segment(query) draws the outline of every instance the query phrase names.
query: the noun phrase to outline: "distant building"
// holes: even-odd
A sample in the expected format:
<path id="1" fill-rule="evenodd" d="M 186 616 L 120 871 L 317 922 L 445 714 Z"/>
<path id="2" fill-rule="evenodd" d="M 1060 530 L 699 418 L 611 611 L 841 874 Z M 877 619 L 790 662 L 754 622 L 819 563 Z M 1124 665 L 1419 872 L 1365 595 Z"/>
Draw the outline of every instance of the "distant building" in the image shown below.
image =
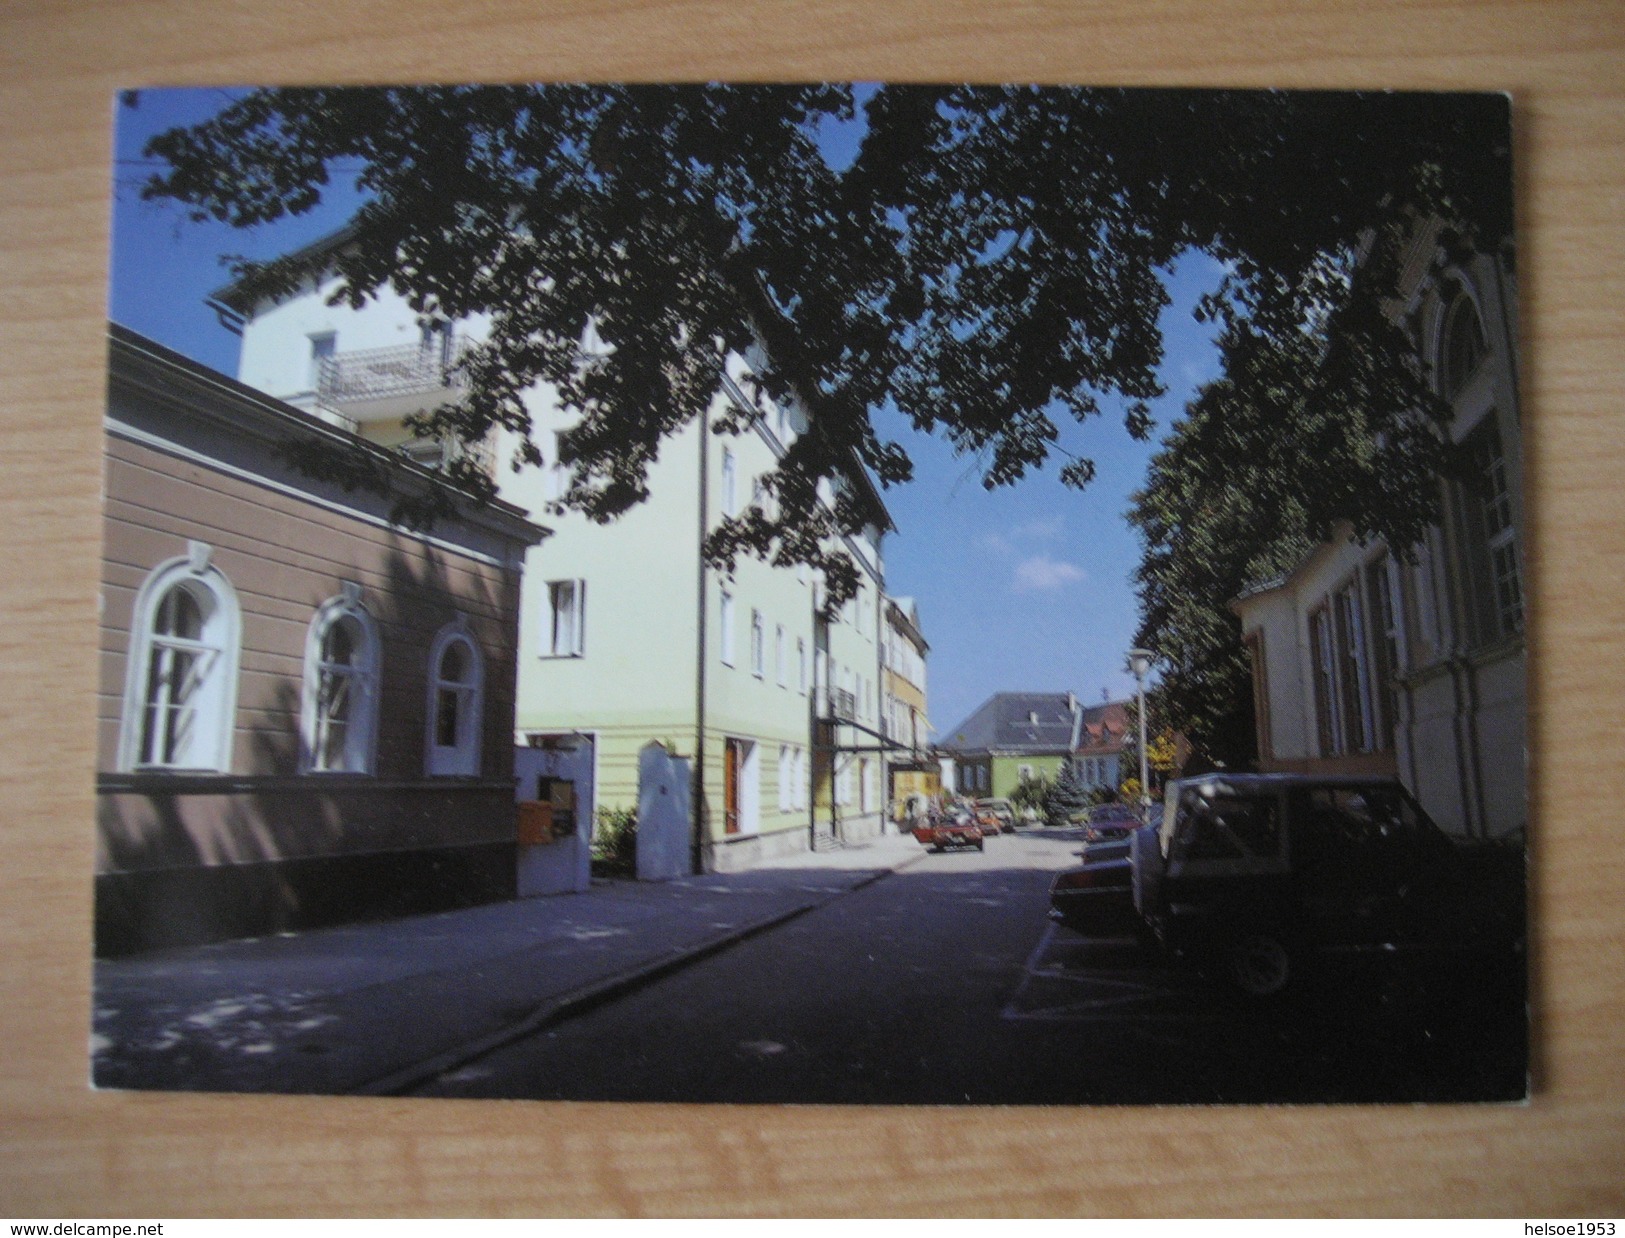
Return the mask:
<path id="1" fill-rule="evenodd" d="M 952 767 L 946 772 L 955 793 L 968 796 L 1006 798 L 1023 783 L 1037 779 L 1055 780 L 1064 764 L 1072 762 L 1089 785 L 1116 790 L 1123 778 L 1121 766 L 1127 728 L 1126 702 L 1108 702 L 1086 708 L 1073 693 L 1006 693 L 995 693 L 958 726 L 945 733 L 937 745 L 939 756 Z"/>
<path id="2" fill-rule="evenodd" d="M 1107 701 L 1099 705 L 1083 709 L 1071 761 L 1086 785 L 1116 792 L 1130 773 L 1137 777 L 1137 771 L 1123 769 L 1124 750 L 1128 741 L 1129 721 L 1126 701 Z"/>
<path id="3" fill-rule="evenodd" d="M 1447 433 L 1467 451 L 1469 474 L 1440 481 L 1444 517 L 1408 560 L 1377 539 L 1361 545 L 1347 529 L 1312 551 L 1285 576 L 1259 584 L 1233 602 L 1252 660 L 1259 760 L 1262 770 L 1397 773 L 1442 826 L 1460 834 L 1494 837 L 1526 823 L 1526 640 L 1521 551 L 1525 530 L 1515 344 L 1517 335 L 1515 285 L 1509 259 L 1483 254 L 1453 265 L 1429 228 L 1420 230 L 1406 257 L 1398 307 L 1454 416 Z"/>
<path id="4" fill-rule="evenodd" d="M 758 483 L 808 425 L 802 408 L 751 397 L 748 359 L 732 354 L 723 363 L 723 390 L 712 410 L 663 442 L 648 475 L 649 499 L 606 526 L 575 512 L 549 512 L 571 482 L 559 445 L 574 420 L 545 384 L 525 395 L 544 464 L 516 473 L 504 466 L 491 473 L 502 497 L 525 512 L 546 514 L 554 535 L 526 571 L 521 610 L 516 718 L 511 740 L 523 747 L 590 747 L 589 810 L 661 806 L 661 825 L 647 814 L 641 828 L 678 832 L 684 868 L 739 869 L 828 840 L 872 836 L 884 827 L 885 776 L 882 725 L 883 535 L 892 525 L 877 490 L 858 462 L 819 486 L 827 505 L 848 494 L 864 512 L 868 524 L 842 544 L 861 574 L 858 594 L 833 621 L 821 619 L 822 586 L 816 571 L 743 557 L 730 577 L 704 563 L 701 540 L 725 518 L 770 501 Z M 329 303 L 336 276 L 282 299 L 250 300 L 228 287 L 216 299 L 242 329 L 241 379 L 415 460 L 437 465 L 464 448 L 415 438 L 404 418 L 458 399 L 460 382 L 454 363 L 488 328 L 477 318 L 445 329 L 424 324 L 401 297 L 386 288 L 360 308 Z M 511 456 L 515 438 L 504 430 L 471 451 L 482 468 Z M 759 414 L 739 433 L 716 432 L 711 425 L 729 405 Z M 651 781 L 651 768 L 676 774 L 668 795 Z M 585 365 L 599 346 L 588 331 L 582 345 Z M 342 231 L 322 244 L 335 251 L 348 239 Z M 681 796 L 681 820 L 667 812 Z M 650 765 L 652 746 L 666 764 Z"/>
<path id="5" fill-rule="evenodd" d="M 520 511 L 501 502 L 413 534 L 389 523 L 387 502 L 299 473 L 280 454 L 290 444 L 329 450 L 354 444 L 351 435 L 114 325 L 110 332 L 98 731 L 96 949 L 113 953 L 509 898 L 515 892 L 516 834 L 512 736 L 521 570 L 526 550 L 545 536 Z M 400 457 L 375 448 L 376 464 L 403 490 L 443 486 L 444 480 Z"/>

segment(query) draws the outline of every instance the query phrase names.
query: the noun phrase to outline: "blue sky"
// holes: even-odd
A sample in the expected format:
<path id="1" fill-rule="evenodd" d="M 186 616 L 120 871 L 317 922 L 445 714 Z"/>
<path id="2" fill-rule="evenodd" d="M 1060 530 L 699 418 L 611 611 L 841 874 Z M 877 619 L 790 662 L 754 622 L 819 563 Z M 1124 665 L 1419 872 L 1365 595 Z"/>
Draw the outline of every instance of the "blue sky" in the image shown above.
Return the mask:
<path id="1" fill-rule="evenodd" d="M 1069 422 L 1062 432 L 1065 446 L 1096 461 L 1097 477 L 1082 491 L 1067 489 L 1056 478 L 1059 462 L 1011 487 L 984 491 L 977 460 L 954 456 L 946 442 L 912 433 L 905 425 L 895 432 L 916 463 L 914 481 L 885 494 L 899 531 L 885 549 L 889 591 L 916 597 L 931 653 L 928 662 L 930 715 L 940 734 L 946 734 L 996 691 L 1075 691 L 1086 704 L 1129 696 L 1134 683 L 1123 667 L 1139 618 L 1130 578 L 1141 557 L 1140 541 L 1123 517 L 1160 439 L 1198 386 L 1219 374 L 1211 326 L 1197 323 L 1190 312 L 1199 297 L 1219 281 L 1219 265 L 1198 254 L 1182 261 L 1167 281 L 1173 302 L 1162 315 L 1166 349 L 1161 375 L 1168 393 L 1153 406 L 1158 428 L 1148 443 L 1131 440 L 1114 405 L 1103 400 L 1103 414 L 1081 427 Z"/>
<path id="2" fill-rule="evenodd" d="M 1138 618 L 1130 577 L 1140 557 L 1140 542 L 1122 517 L 1159 439 L 1200 384 L 1219 372 L 1212 327 L 1195 322 L 1190 307 L 1219 279 L 1218 265 L 1198 254 L 1182 261 L 1167 279 L 1173 302 L 1162 318 L 1166 348 L 1161 378 L 1169 393 L 1153 407 L 1158 425 L 1151 443 L 1134 443 L 1111 401 L 1087 426 L 1068 425 L 1063 440 L 1068 449 L 1096 460 L 1097 478 L 1081 493 L 1060 486 L 1055 466 L 992 493 L 982 488 L 978 461 L 955 455 L 945 442 L 916 434 L 895 414 L 881 414 L 880 429 L 903 443 L 915 461 L 915 480 L 884 494 L 898 530 L 885 544 L 888 591 L 916 599 L 931 652 L 928 664 L 930 718 L 945 734 L 995 691 L 1075 691 L 1086 703 L 1129 695 L 1134 682 L 1122 667 Z M 227 280 L 222 254 L 267 258 L 307 243 L 345 223 L 360 199 L 339 176 L 324 203 L 309 215 L 250 230 L 190 221 L 175 203 L 140 201 L 139 184 L 154 169 L 142 160 L 147 138 L 173 125 L 197 122 L 221 108 L 234 92 L 217 89 L 143 90 L 134 107 L 118 106 L 115 149 L 110 317 L 218 371 L 236 374 L 238 340 L 216 321 L 204 298 Z M 832 164 L 849 160 L 856 128 L 830 126 L 823 137 Z"/>

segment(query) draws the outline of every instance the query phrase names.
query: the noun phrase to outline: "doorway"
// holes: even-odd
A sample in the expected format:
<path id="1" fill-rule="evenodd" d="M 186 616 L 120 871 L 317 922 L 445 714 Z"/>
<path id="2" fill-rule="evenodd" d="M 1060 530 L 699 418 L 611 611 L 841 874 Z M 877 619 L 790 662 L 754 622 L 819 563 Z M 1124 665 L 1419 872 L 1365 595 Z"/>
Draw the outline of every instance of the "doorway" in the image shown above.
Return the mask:
<path id="1" fill-rule="evenodd" d="M 756 832 L 758 828 L 758 806 L 759 783 L 757 764 L 758 745 L 752 741 L 726 737 L 724 749 L 723 787 L 724 793 L 724 834 L 730 836 Z"/>

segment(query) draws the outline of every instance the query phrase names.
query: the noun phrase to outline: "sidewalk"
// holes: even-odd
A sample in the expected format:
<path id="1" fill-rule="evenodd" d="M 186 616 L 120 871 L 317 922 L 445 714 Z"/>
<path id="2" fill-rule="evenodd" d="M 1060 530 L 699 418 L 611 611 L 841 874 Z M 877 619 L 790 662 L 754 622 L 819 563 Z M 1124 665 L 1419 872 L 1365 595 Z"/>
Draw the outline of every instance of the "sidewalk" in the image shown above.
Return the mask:
<path id="1" fill-rule="evenodd" d="M 686 964 L 836 899 L 925 856 L 919 844 L 908 834 L 883 836 L 864 846 L 788 857 L 750 872 L 689 877 L 665 883 L 595 882 L 588 893 L 537 898 L 406 919 L 293 933 L 95 962 L 93 1080 L 97 1087 L 176 1090 L 383 1094 L 401 1090 L 499 1044 L 590 1008 Z"/>

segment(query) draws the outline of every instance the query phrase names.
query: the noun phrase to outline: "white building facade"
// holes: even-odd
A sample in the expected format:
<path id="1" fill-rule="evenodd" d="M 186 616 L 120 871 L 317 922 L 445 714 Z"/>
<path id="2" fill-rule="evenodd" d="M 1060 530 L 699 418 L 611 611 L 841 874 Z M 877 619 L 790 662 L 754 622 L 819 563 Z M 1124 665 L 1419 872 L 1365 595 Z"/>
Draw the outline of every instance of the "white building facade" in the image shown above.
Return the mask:
<path id="1" fill-rule="evenodd" d="M 1514 275 L 1502 256 L 1479 255 L 1464 265 L 1451 265 L 1426 229 L 1408 254 L 1402 306 L 1441 393 L 1455 411 L 1448 432 L 1469 463 L 1464 477 L 1441 480 L 1443 518 L 1411 556 L 1395 554 L 1379 540 L 1362 546 L 1346 534 L 1316 548 L 1286 576 L 1251 590 L 1233 603 L 1252 657 L 1260 766 L 1266 770 L 1390 773 L 1400 776 L 1443 828 L 1465 836 L 1496 837 L 1526 825 L 1526 642 L 1521 550 L 1525 525 L 1515 343 L 1517 332 Z"/>

